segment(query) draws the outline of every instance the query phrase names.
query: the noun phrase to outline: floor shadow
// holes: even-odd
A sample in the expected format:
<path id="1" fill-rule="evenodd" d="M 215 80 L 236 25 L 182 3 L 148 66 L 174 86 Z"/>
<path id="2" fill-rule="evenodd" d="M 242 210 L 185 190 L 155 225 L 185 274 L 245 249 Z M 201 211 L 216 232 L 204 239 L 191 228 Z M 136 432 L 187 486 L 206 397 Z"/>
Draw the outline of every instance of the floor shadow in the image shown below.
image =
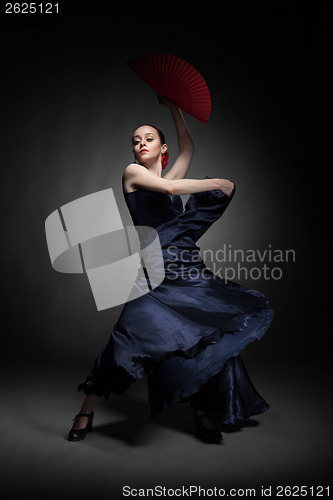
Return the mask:
<path id="1" fill-rule="evenodd" d="M 124 420 L 113 422 L 109 424 L 101 425 L 94 428 L 94 433 L 97 434 L 103 435 L 103 437 L 119 440 L 129 445 L 136 445 L 140 444 L 143 439 L 139 436 L 145 435 L 145 442 L 148 438 L 147 427 L 150 423 L 146 418 L 145 420 L 139 419 L 124 419 Z"/>
<path id="2" fill-rule="evenodd" d="M 96 434 L 102 434 L 107 437 L 120 440 L 132 446 L 146 444 L 150 440 L 154 439 L 154 435 L 158 435 L 161 428 L 178 432 L 189 435 L 193 435 L 194 431 L 191 410 L 188 405 L 180 404 L 182 405 L 175 404 L 171 407 L 164 410 L 162 415 L 155 417 L 151 417 L 149 409 L 145 403 L 139 400 L 132 400 L 128 398 L 123 398 L 122 402 L 115 407 L 114 405 L 110 406 L 110 417 L 113 421 L 109 423 L 93 427 Z M 118 414 L 118 418 L 114 416 L 115 410 Z"/>
<path id="3" fill-rule="evenodd" d="M 193 435 L 194 431 L 193 416 L 192 418 L 193 411 L 188 403 L 175 403 L 170 407 L 165 409 L 162 414 L 150 420 L 157 426 L 161 426 L 167 428 L 171 430 L 180 432 L 184 434 Z"/>
<path id="4" fill-rule="evenodd" d="M 260 425 L 258 421 L 253 419 L 249 419 L 249 420 L 233 425 L 218 424 L 222 432 L 227 433 L 232 433 L 241 431 L 243 428 L 252 427 L 256 427 Z"/>

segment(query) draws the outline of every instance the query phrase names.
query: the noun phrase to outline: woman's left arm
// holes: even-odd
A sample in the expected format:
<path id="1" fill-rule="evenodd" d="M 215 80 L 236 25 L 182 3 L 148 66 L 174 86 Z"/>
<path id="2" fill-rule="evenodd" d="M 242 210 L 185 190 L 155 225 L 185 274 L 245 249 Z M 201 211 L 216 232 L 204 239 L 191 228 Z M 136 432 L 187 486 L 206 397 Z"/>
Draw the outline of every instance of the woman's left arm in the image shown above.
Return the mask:
<path id="1" fill-rule="evenodd" d="M 187 172 L 191 161 L 194 150 L 194 145 L 189 131 L 180 109 L 173 103 L 162 96 L 158 96 L 160 104 L 167 106 L 170 110 L 175 124 L 177 135 L 179 149 L 179 153 L 176 160 L 168 172 L 163 177 L 171 180 L 185 178 Z"/>

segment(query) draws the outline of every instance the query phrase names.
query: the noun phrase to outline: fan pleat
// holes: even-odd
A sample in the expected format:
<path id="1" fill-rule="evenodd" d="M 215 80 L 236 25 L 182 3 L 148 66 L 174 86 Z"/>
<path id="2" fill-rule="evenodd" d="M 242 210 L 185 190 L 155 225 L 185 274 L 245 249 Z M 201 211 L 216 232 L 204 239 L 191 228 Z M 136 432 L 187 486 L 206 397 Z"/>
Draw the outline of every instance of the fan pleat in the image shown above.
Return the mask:
<path id="1" fill-rule="evenodd" d="M 155 53 L 145 55 L 129 61 L 128 64 L 131 68 L 141 78 L 156 92 L 166 97 L 172 101 L 181 109 L 202 121 L 207 124 L 211 110 L 211 100 L 209 90 L 203 78 L 195 68 L 185 61 L 178 57 L 169 54 L 161 53 Z"/>

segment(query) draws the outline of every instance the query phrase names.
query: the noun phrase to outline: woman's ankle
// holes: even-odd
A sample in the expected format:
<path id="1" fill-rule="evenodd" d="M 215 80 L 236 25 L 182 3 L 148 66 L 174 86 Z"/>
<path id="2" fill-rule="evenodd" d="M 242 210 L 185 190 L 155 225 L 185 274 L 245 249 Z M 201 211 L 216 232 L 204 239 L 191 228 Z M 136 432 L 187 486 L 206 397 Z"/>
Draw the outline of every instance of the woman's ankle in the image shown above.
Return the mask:
<path id="1" fill-rule="evenodd" d="M 204 427 L 208 430 L 214 431 L 212 430 L 218 430 L 216 423 L 212 421 L 205 415 L 205 411 L 203 410 L 196 410 L 197 415 L 200 417 L 202 417 L 201 420 L 203 427 Z"/>
<path id="2" fill-rule="evenodd" d="M 74 420 L 72 428 L 73 430 L 77 430 L 85 428 L 87 426 L 89 419 L 88 417 L 84 416 L 77 416 Z"/>

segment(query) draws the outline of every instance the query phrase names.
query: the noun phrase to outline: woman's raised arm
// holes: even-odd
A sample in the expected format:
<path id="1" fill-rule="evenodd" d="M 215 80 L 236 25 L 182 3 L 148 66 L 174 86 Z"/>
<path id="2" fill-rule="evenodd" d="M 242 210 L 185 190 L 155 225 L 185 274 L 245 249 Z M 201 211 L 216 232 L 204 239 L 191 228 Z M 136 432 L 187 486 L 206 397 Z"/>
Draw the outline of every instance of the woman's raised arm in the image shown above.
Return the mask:
<path id="1" fill-rule="evenodd" d="M 167 179 L 181 179 L 185 177 L 191 161 L 194 150 L 194 146 L 191 135 L 181 112 L 177 106 L 167 99 L 162 96 L 158 95 L 158 99 L 160 104 L 164 105 L 170 109 L 176 128 L 179 151 L 179 153 L 173 165 L 163 178 Z"/>

